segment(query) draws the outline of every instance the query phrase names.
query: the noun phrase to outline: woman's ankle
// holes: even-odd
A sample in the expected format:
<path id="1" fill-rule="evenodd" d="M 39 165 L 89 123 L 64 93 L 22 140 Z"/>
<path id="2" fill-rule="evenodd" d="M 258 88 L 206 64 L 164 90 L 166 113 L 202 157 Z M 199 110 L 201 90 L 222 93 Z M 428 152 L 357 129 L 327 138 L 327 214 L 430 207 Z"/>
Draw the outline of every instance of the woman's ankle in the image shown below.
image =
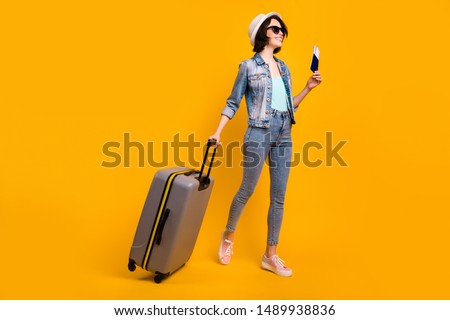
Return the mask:
<path id="1" fill-rule="evenodd" d="M 230 241 L 233 242 L 234 242 L 234 232 L 231 232 L 227 230 L 225 230 L 223 234 L 223 235 L 225 239 Z"/>
<path id="2" fill-rule="evenodd" d="M 271 245 L 267 244 L 266 248 L 265 255 L 267 258 L 271 258 L 272 256 L 276 255 L 276 250 L 277 246 L 275 245 Z"/>

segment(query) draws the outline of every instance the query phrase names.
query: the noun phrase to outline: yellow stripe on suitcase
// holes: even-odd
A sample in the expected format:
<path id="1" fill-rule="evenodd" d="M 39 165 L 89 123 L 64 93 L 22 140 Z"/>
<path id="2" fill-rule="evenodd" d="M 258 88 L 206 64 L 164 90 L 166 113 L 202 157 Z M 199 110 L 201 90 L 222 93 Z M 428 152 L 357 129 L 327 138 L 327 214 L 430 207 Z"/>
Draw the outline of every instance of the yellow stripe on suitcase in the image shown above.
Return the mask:
<path id="1" fill-rule="evenodd" d="M 158 227 L 164 208 L 165 208 L 170 189 L 176 176 L 196 171 L 192 169 L 180 171 L 171 174 L 168 179 L 162 196 L 161 201 L 156 217 L 156 221 L 154 225 L 150 239 L 149 244 L 146 251 L 144 261 L 142 267 L 147 270 L 147 265 L 149 260 L 151 251 Z"/>

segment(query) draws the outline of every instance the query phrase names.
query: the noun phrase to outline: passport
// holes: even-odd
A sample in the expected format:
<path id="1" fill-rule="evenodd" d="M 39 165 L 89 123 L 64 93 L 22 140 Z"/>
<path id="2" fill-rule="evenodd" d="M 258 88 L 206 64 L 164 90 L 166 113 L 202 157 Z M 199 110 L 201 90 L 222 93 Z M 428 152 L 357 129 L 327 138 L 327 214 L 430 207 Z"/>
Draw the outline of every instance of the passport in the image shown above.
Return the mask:
<path id="1" fill-rule="evenodd" d="M 318 71 L 319 63 L 320 52 L 317 46 L 314 46 L 313 51 L 313 55 L 310 69 L 311 69 L 312 72 Z"/>

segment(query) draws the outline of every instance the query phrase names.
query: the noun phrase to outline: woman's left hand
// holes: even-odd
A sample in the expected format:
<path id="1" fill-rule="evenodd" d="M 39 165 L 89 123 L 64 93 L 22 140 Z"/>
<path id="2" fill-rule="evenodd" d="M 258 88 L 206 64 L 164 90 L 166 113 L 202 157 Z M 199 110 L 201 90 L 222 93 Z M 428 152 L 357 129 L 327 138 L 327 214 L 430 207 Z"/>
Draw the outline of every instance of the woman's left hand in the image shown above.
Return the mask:
<path id="1" fill-rule="evenodd" d="M 308 89 L 312 89 L 319 85 L 322 81 L 321 75 L 319 71 L 315 71 L 313 75 L 308 79 L 307 84 Z"/>

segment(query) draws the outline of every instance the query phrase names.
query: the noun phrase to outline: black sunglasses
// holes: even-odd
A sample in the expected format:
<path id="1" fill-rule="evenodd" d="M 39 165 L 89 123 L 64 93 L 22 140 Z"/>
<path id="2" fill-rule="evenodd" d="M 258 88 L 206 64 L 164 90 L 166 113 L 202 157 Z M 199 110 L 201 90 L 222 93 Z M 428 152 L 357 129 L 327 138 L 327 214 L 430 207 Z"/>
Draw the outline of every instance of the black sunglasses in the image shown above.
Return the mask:
<path id="1" fill-rule="evenodd" d="M 285 29 L 281 27 L 275 26 L 269 26 L 267 29 L 267 30 L 270 29 L 272 30 L 274 34 L 279 34 L 280 30 L 284 35 L 285 33 Z"/>

